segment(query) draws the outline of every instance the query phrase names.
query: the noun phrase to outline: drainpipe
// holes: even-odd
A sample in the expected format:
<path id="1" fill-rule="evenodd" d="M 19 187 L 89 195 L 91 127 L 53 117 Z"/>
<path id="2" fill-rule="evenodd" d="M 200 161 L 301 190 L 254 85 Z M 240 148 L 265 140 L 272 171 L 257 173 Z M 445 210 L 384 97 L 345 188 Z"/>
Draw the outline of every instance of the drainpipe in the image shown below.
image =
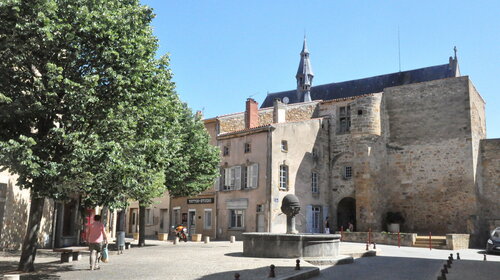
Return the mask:
<path id="1" fill-rule="evenodd" d="M 267 223 L 268 225 L 267 230 L 268 232 L 272 232 L 272 224 L 271 220 L 272 214 L 271 210 L 272 210 L 273 197 L 272 184 L 272 168 L 273 170 L 272 163 L 272 132 L 274 129 L 273 125 L 268 127 L 267 144 L 267 167 L 266 177 L 267 195 L 268 199 L 269 197 L 268 206 L 268 211 L 267 209 L 268 215 Z"/>

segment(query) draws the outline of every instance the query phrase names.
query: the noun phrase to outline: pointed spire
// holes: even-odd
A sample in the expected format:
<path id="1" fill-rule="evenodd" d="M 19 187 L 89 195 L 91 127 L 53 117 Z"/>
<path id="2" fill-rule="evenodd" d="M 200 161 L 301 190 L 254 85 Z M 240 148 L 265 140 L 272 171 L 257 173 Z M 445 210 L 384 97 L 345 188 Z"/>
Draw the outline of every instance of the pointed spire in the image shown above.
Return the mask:
<path id="1" fill-rule="evenodd" d="M 310 92 L 310 87 L 312 86 L 312 82 L 314 75 L 312 70 L 311 63 L 309 57 L 309 52 L 307 48 L 306 37 L 304 36 L 303 48 L 300 54 L 301 57 L 299 65 L 296 76 L 297 84 L 297 90 L 299 101 L 311 101 Z"/>
<path id="2" fill-rule="evenodd" d="M 307 48 L 306 39 L 305 34 L 304 36 L 303 47 L 301 52 L 301 56 L 303 54 L 309 54 L 309 52 Z"/>

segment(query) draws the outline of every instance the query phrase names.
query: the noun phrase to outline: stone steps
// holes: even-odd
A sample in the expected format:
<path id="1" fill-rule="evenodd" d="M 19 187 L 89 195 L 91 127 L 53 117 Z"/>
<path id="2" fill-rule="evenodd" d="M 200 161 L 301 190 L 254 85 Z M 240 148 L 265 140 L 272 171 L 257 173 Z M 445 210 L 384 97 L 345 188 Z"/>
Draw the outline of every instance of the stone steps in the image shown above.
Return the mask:
<path id="1" fill-rule="evenodd" d="M 431 242 L 432 248 L 439 249 L 447 249 L 446 242 L 446 236 L 432 236 L 431 238 Z M 416 239 L 415 244 L 414 242 L 413 247 L 428 248 L 429 246 L 429 236 L 417 236 Z"/>

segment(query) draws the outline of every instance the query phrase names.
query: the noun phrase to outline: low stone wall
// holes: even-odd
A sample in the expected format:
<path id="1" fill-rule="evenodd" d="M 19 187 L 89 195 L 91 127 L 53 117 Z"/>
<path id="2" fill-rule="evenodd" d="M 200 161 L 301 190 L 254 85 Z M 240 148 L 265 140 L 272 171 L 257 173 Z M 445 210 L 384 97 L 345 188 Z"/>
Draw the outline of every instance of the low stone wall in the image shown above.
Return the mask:
<path id="1" fill-rule="evenodd" d="M 398 245 L 398 233 L 376 232 L 371 232 L 371 239 L 373 243 L 379 244 L 394 245 Z M 368 232 L 342 232 L 342 241 L 351 242 L 357 242 L 366 243 L 368 239 Z M 400 233 L 400 246 L 413 246 L 416 240 L 417 234 L 415 233 Z M 340 231 L 335 233 L 340 234 Z"/>
<path id="2" fill-rule="evenodd" d="M 446 237 L 447 249 L 452 250 L 468 249 L 469 247 L 469 243 L 470 235 L 468 234 L 447 234 Z"/>

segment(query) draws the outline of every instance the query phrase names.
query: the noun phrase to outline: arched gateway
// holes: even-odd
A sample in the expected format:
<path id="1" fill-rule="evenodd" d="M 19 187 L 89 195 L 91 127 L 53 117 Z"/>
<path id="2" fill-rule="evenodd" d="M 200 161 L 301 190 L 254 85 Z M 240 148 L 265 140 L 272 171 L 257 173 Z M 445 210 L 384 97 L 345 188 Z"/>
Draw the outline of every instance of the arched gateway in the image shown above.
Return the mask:
<path id="1" fill-rule="evenodd" d="M 348 223 L 350 222 L 354 225 L 354 229 L 356 229 L 356 208 L 355 199 L 351 197 L 345 197 L 338 203 L 337 212 L 337 223 L 338 229 L 339 231 L 342 226 L 344 230 L 348 229 Z"/>

